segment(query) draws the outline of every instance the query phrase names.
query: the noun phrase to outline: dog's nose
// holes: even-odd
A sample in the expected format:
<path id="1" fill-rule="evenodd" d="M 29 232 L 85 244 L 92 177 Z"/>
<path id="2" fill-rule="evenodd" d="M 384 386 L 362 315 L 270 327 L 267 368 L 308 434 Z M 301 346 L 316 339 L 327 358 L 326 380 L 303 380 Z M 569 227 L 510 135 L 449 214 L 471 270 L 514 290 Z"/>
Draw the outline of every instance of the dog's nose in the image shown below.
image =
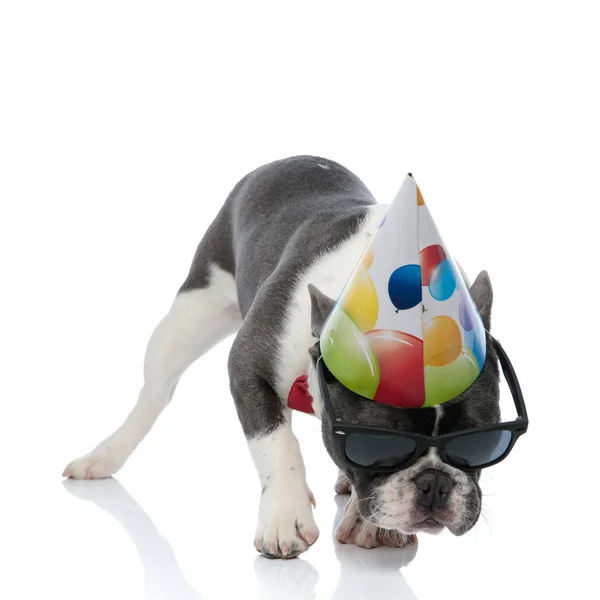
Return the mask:
<path id="1" fill-rule="evenodd" d="M 453 482 L 449 475 L 441 471 L 433 469 L 427 469 L 418 475 L 415 479 L 415 483 L 418 495 L 417 500 L 418 505 L 425 508 L 434 509 L 440 509 L 445 507 L 454 486 Z"/>

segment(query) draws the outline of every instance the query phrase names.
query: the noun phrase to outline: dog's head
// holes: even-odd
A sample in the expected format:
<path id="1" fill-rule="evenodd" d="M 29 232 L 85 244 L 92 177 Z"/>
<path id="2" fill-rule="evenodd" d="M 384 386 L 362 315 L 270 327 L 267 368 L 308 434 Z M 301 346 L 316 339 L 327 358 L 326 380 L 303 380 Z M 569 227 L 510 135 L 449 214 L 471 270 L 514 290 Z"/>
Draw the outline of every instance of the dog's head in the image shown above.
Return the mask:
<path id="1" fill-rule="evenodd" d="M 341 456 L 339 444 L 332 433 L 329 419 L 324 412 L 322 429 L 325 445 L 334 462 L 347 474 L 356 495 L 360 512 L 363 518 L 382 528 L 399 530 L 406 534 L 421 531 L 436 533 L 446 528 L 456 535 L 462 535 L 474 526 L 481 512 L 481 490 L 479 484 L 480 471 L 463 471 L 441 461 L 435 450 L 431 449 L 414 464 L 391 474 L 382 474 L 349 466 Z M 499 399 L 499 372 L 497 356 L 489 337 L 487 343 L 487 356 L 483 370 L 473 385 L 459 397 L 436 408 L 400 409 L 363 399 L 337 382 L 331 383 L 328 387 L 330 398 L 337 416 L 345 422 L 430 435 L 438 435 L 498 423 L 500 418 Z M 482 271 L 469 290 L 489 332 L 493 292 L 488 274 Z M 318 336 L 334 303 L 315 288 L 311 287 L 313 335 Z M 316 347 L 311 350 L 311 355 L 316 361 Z"/>

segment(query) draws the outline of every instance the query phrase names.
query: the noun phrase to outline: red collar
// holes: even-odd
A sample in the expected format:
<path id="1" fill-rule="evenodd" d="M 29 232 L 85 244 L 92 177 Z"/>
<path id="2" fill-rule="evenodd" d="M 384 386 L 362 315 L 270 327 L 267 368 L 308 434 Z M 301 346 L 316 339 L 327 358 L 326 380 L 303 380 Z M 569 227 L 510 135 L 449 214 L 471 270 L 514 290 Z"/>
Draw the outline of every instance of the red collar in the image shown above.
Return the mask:
<path id="1" fill-rule="evenodd" d="M 304 375 L 297 378 L 294 382 L 290 390 L 287 403 L 289 408 L 310 414 L 314 414 L 313 406 L 312 405 L 313 399 L 309 392 L 308 379 L 307 375 Z"/>

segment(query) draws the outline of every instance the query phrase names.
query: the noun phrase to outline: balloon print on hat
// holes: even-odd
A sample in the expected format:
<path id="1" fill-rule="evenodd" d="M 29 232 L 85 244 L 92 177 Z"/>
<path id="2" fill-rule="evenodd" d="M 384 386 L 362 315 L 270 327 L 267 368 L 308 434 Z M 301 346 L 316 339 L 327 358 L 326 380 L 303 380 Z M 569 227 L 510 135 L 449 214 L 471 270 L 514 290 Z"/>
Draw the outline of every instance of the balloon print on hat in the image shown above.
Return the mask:
<path id="1" fill-rule="evenodd" d="M 348 287 L 342 295 L 341 306 L 352 319 L 361 331 L 365 332 L 373 329 L 377 321 L 379 310 L 379 302 L 376 288 L 368 272 L 373 262 L 375 254 L 374 244 L 370 244 L 361 257 L 359 264 L 355 271 L 352 286 Z"/>
<path id="2" fill-rule="evenodd" d="M 472 299 L 467 295 L 463 292 L 461 295 L 459 303 L 459 316 L 461 324 L 465 331 L 470 332 L 473 328 L 473 312 L 474 308 Z"/>
<path id="3" fill-rule="evenodd" d="M 449 364 L 440 367 L 425 365 L 424 370 L 425 402 L 423 406 L 434 406 L 452 399 L 464 392 L 479 376 L 480 370 L 477 360 L 470 349 L 463 347 L 462 351 L 458 358 Z"/>
<path id="4" fill-rule="evenodd" d="M 424 403 L 425 395 L 423 372 L 423 342 L 418 338 L 406 333 L 394 330 L 375 330 L 369 332 L 366 336 L 377 357 L 379 368 L 379 383 L 374 400 L 406 408 L 418 408 Z"/>
<path id="5" fill-rule="evenodd" d="M 484 364 L 486 356 L 486 336 L 484 327 L 480 323 L 474 329 L 475 334 L 472 349 L 474 355 L 480 368 L 483 369 Z"/>
<path id="6" fill-rule="evenodd" d="M 446 259 L 441 261 L 431 274 L 429 282 L 429 291 L 434 298 L 439 301 L 444 301 L 450 299 L 456 288 L 456 279 L 453 266 L 450 260 Z"/>
<path id="7" fill-rule="evenodd" d="M 375 287 L 366 269 L 360 267 L 355 274 L 353 285 L 347 290 L 342 299 L 342 308 L 349 315 L 363 333 L 370 330 L 376 325 L 379 311 L 378 295 Z"/>
<path id="8" fill-rule="evenodd" d="M 475 330 L 473 329 L 469 331 L 465 330 L 463 332 L 463 346 L 472 350 L 474 345 L 475 339 Z"/>
<path id="9" fill-rule="evenodd" d="M 441 315 L 443 316 L 437 316 L 425 322 L 423 326 L 423 336 L 424 352 L 423 356 L 424 364 L 438 367 L 446 365 L 452 362 L 460 355 L 462 347 L 462 339 L 461 332 L 456 322 L 449 316 Z"/>
<path id="10" fill-rule="evenodd" d="M 379 384 L 380 374 L 378 360 L 367 339 L 348 315 L 339 307 L 335 308 L 325 325 L 325 329 L 321 337 L 321 351 L 326 364 L 330 371 L 335 374 L 336 379 L 346 387 L 363 396 L 372 399 L 376 392 Z"/>
<path id="11" fill-rule="evenodd" d="M 414 264 L 409 264 L 396 269 L 389 278 L 388 287 L 388 291 L 390 299 L 397 310 L 407 310 L 415 306 L 420 303 L 422 299 L 421 280 L 421 266 Z"/>
<path id="12" fill-rule="evenodd" d="M 422 274 L 422 285 L 427 286 L 430 284 L 431 275 L 434 270 L 442 261 L 446 259 L 446 254 L 442 246 L 438 244 L 434 244 L 426 247 L 420 253 L 420 259 Z"/>
<path id="13" fill-rule="evenodd" d="M 372 243 L 365 251 L 362 256 L 360 262 L 362 267 L 367 270 L 371 267 L 375 256 L 375 249 Z"/>
<path id="14" fill-rule="evenodd" d="M 486 339 L 485 330 L 479 317 L 477 309 L 471 297 L 466 290 L 462 291 L 459 306 L 459 315 L 461 324 L 464 330 L 464 345 L 472 351 L 480 368 L 483 368 L 486 355 Z"/>
<path id="15" fill-rule="evenodd" d="M 413 178 L 408 176 L 376 230 L 342 292 L 320 335 L 320 345 L 323 359 L 332 374 L 342 385 L 365 398 L 400 407 L 434 406 L 459 396 L 475 381 L 485 363 L 486 339 L 483 323 L 466 285 L 439 233 L 421 193 Z M 374 261 L 375 241 L 377 257 Z"/>

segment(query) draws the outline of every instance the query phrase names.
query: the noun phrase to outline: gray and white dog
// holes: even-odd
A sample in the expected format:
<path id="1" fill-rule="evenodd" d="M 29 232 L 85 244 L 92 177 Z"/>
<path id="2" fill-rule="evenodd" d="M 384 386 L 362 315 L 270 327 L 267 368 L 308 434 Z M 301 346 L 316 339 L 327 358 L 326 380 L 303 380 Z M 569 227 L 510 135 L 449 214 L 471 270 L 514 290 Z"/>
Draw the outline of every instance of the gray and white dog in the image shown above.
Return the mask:
<path id="1" fill-rule="evenodd" d="M 313 517 L 314 498 L 307 484 L 303 459 L 291 425 L 291 413 L 286 401 L 296 377 L 306 374 L 316 416 L 324 416 L 315 366 L 315 348 L 323 323 L 389 206 L 378 204 L 361 180 L 339 164 L 321 157 L 299 156 L 267 164 L 248 174 L 236 185 L 200 242 L 189 272 L 170 309 L 150 337 L 144 361 L 144 382 L 138 401 L 122 425 L 90 453 L 69 463 L 63 475 L 79 479 L 105 478 L 116 472 L 140 443 L 171 399 L 183 371 L 218 342 L 235 333 L 228 361 L 231 392 L 262 486 L 255 547 L 266 556 L 288 558 L 298 555 L 315 542 L 319 533 Z M 478 472 L 464 472 L 441 461 L 434 449 L 406 469 L 384 475 L 347 467 L 325 417 L 321 421 L 325 447 L 341 471 L 335 491 L 352 495 L 335 536 L 339 541 L 369 547 L 382 545 L 399 546 L 415 543 L 417 531 L 438 532 L 445 528 L 460 536 L 476 524 L 482 507 Z M 435 435 L 499 422 L 499 371 L 495 350 L 488 337 L 486 363 L 478 380 L 459 398 L 436 408 L 400 409 L 361 399 L 338 383 L 331 386 L 331 399 L 336 412 L 347 422 Z M 482 271 L 469 289 L 486 327 L 489 331 L 493 291 L 486 271 Z M 431 498 L 430 486 L 418 485 L 422 477 L 435 478 L 437 487 L 444 487 L 443 501 Z"/>

